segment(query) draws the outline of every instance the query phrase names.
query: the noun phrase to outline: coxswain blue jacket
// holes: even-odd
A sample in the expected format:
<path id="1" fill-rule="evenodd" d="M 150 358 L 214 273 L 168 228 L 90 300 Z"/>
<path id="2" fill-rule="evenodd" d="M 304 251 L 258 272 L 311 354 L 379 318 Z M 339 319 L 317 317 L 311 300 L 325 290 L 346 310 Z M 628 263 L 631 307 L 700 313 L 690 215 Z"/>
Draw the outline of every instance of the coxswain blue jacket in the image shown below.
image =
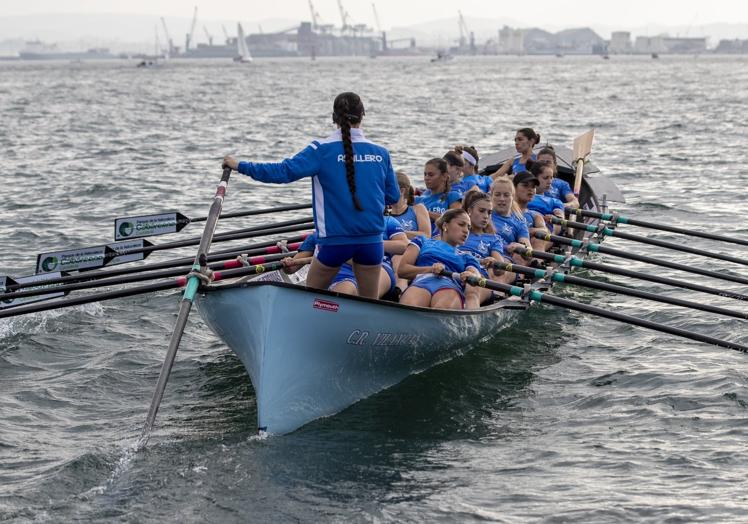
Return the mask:
<path id="1" fill-rule="evenodd" d="M 384 212 L 385 205 L 395 204 L 400 199 L 400 192 L 388 150 L 366 139 L 359 128 L 351 128 L 354 155 L 356 194 L 363 210 L 356 211 L 346 178 L 345 158 L 340 129 L 326 139 L 312 141 L 307 147 L 293 157 L 278 163 L 239 162 L 238 171 L 259 181 L 269 183 L 289 183 L 305 177 L 312 177 L 313 197 L 313 213 L 319 245 L 363 244 L 381 242 L 385 225 Z"/>

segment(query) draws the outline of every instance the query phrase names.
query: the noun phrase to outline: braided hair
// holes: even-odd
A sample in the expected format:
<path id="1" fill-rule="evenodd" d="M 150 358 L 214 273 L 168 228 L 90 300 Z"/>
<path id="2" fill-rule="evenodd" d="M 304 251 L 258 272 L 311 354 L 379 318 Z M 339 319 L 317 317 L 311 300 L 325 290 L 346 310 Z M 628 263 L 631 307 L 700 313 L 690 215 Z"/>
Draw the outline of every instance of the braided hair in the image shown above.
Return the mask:
<path id="1" fill-rule="evenodd" d="M 345 159 L 346 177 L 348 185 L 356 211 L 362 211 L 363 209 L 356 195 L 355 171 L 353 146 L 351 136 L 351 125 L 360 123 L 365 113 L 363 104 L 359 96 L 352 92 L 345 92 L 340 94 L 335 98 L 332 117 L 334 122 L 340 126 Z"/>

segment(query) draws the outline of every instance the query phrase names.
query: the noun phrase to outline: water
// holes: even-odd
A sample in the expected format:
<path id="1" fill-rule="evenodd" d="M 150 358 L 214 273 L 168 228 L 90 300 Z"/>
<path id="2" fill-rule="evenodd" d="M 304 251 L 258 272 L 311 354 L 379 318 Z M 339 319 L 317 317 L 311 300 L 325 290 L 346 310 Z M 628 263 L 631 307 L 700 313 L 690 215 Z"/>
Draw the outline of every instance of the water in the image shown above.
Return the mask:
<path id="1" fill-rule="evenodd" d="M 254 393 L 242 365 L 195 315 L 191 316 L 149 447 L 134 453 L 177 311 L 177 295 L 164 292 L 0 321 L 0 521 L 208 522 L 285 521 L 563 521 L 744 522 L 748 423 L 748 361 L 743 354 L 578 314 L 539 306 L 494 342 L 285 437 L 256 437 Z M 594 125 L 594 161 L 621 186 L 629 202 L 615 208 L 630 216 L 716 232 L 748 234 L 744 152 L 747 143 L 748 61 L 743 57 L 684 57 L 660 58 L 461 58 L 438 66 L 421 59 L 258 61 L 247 67 L 221 62 L 174 62 L 161 69 L 140 70 L 127 63 L 0 63 L 1 163 L 0 274 L 32 274 L 36 252 L 110 242 L 113 217 L 176 210 L 195 218 L 206 214 L 220 174 L 220 158 L 229 153 L 257 160 L 278 160 L 330 131 L 331 100 L 339 90 L 359 91 L 367 106 L 367 136 L 389 147 L 396 165 L 417 177 L 423 162 L 457 143 L 472 143 L 483 154 L 510 146 L 514 129 L 530 125 L 551 142 L 565 144 Z M 558 294 L 722 338 L 748 343 L 743 321 L 571 287 Z M 245 181 L 233 177 L 224 208 L 230 211 L 308 200 L 308 183 L 280 189 Z M 744 266 L 639 246 L 647 254 L 747 276 Z M 741 302 L 638 282 L 644 289 L 746 311 Z M 631 228 L 634 232 L 748 257 L 748 250 L 736 246 Z M 748 293 L 747 287 L 660 269 L 656 273 Z M 219 231 L 274 221 L 270 216 L 219 224 Z M 603 261 L 643 270 L 644 265 L 601 256 Z M 608 245 L 631 250 L 629 242 L 611 238 Z M 178 237 L 198 235 L 201 227 L 193 224 Z"/>

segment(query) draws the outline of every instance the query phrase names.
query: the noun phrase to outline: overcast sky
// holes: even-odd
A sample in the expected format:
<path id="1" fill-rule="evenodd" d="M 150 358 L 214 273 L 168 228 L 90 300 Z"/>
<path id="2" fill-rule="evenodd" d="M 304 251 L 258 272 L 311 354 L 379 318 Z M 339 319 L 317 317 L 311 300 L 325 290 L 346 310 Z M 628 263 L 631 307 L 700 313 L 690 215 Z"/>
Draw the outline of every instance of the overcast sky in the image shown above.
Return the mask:
<path id="1" fill-rule="evenodd" d="M 648 24 L 697 26 L 703 24 L 721 22 L 748 24 L 748 0 L 532 0 L 528 2 L 497 0 L 376 0 L 376 5 L 383 28 L 388 28 L 455 16 L 459 8 L 466 17 L 512 18 L 528 25 L 574 27 L 608 25 L 622 27 L 640 27 Z M 259 20 L 273 18 L 309 19 L 308 0 L 126 0 L 0 0 L 0 16 L 58 13 L 123 13 L 191 17 L 193 5 L 198 5 L 200 19 L 228 19 Z M 372 0 L 342 0 L 353 21 L 373 25 Z M 341 24 L 336 0 L 312 0 L 324 23 Z"/>

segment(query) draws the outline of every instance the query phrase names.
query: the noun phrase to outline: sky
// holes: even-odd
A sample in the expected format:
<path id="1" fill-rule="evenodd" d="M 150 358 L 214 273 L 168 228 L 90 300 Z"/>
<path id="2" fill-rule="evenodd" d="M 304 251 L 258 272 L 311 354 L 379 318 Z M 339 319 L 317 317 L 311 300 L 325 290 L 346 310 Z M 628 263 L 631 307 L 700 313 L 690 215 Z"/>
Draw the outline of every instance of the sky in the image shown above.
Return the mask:
<path id="1" fill-rule="evenodd" d="M 697 26 L 703 24 L 723 22 L 748 25 L 748 0 L 533 0 L 526 2 L 494 0 L 375 0 L 376 6 L 383 28 L 405 26 L 433 20 L 454 17 L 459 8 L 466 17 L 511 18 L 532 26 L 570 27 L 606 25 L 622 27 L 640 27 L 648 24 Z M 0 0 L 0 16 L 26 15 L 52 13 L 124 13 L 168 16 L 191 17 L 193 6 L 197 5 L 201 19 L 228 19 L 259 20 L 273 18 L 310 20 L 308 0 L 126 0 Z M 344 6 L 355 23 L 374 24 L 371 0 L 342 0 Z M 336 0 L 312 0 L 322 22 L 340 25 L 340 17 Z"/>

